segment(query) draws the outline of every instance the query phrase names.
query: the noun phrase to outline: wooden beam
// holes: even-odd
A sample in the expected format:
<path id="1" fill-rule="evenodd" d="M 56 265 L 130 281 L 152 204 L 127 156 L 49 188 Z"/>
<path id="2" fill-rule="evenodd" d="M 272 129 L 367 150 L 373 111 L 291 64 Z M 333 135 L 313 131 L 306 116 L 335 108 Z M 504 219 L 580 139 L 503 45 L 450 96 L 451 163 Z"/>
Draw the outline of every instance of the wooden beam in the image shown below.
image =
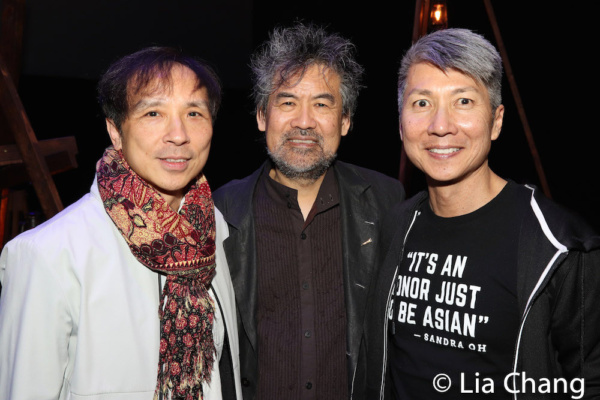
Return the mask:
<path id="1" fill-rule="evenodd" d="M 429 21 L 429 16 L 430 0 L 416 0 L 415 13 L 413 25 L 413 35 L 412 39 L 413 43 L 423 36 L 427 34 L 427 30 Z"/>
<path id="2" fill-rule="evenodd" d="M 490 21 L 500 54 L 502 58 L 506 76 L 508 80 L 513 96 L 524 130 L 526 137 L 542 189 L 547 198 L 551 198 L 550 190 L 535 143 L 528 121 L 520 95 L 512 69 L 509 61 L 508 54 L 504 45 L 500 31 L 491 2 L 490 0 L 484 0 L 485 7 Z"/>
<path id="3" fill-rule="evenodd" d="M 0 105 L 9 126 L 10 131 L 20 152 L 40 203 L 47 220 L 63 209 L 62 203 L 50 174 L 49 170 L 41 153 L 37 139 L 30 124 L 9 72 L 0 55 Z"/>
<path id="4" fill-rule="evenodd" d="M 75 157 L 77 153 L 77 146 L 74 136 L 64 137 L 38 141 L 39 148 L 42 156 L 46 157 L 46 158 L 54 154 L 63 153 L 68 157 L 68 161 L 72 168 L 77 168 L 77 163 Z M 0 167 L 9 165 L 22 164 L 24 162 L 17 146 L 13 144 L 14 145 L 0 145 Z"/>

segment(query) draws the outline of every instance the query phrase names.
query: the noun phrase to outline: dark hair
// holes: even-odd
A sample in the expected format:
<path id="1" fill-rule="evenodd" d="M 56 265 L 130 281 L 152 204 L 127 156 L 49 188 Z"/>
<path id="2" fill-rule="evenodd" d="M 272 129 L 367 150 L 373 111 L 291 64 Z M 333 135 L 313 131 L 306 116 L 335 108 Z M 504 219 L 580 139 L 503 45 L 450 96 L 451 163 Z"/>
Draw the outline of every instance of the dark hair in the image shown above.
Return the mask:
<path id="1" fill-rule="evenodd" d="M 466 29 L 452 28 L 438 31 L 424 36 L 414 43 L 404 56 L 401 62 L 398 84 L 398 110 L 401 115 L 403 104 L 403 97 L 409 70 L 414 65 L 422 62 L 430 64 L 444 71 L 452 69 L 459 71 L 471 77 L 485 86 L 488 91 L 491 107 L 493 111 L 501 104 L 502 59 L 495 47 L 481 35 Z"/>
<path id="2" fill-rule="evenodd" d="M 348 40 L 336 34 L 328 34 L 323 28 L 312 25 L 297 24 L 287 28 L 276 28 L 251 60 L 251 68 L 253 73 L 254 85 L 253 94 L 258 112 L 265 112 L 268 104 L 269 96 L 299 72 L 301 78 L 311 65 L 321 65 L 331 69 L 340 76 L 340 92 L 342 99 L 343 115 L 347 115 L 351 120 L 355 110 L 358 96 L 363 69 L 355 59 L 355 46 Z"/>
<path id="3" fill-rule="evenodd" d="M 204 87 L 207 91 L 211 119 L 214 124 L 221 99 L 221 85 L 218 77 L 211 67 L 204 61 L 184 54 L 181 50 L 168 47 L 149 47 L 126 56 L 113 63 L 103 75 L 98 85 L 98 100 L 106 117 L 114 122 L 115 126 L 120 130 L 122 123 L 126 120 L 129 110 L 129 98 L 145 89 L 156 78 L 160 79 L 159 85 L 170 85 L 170 73 L 173 67 L 178 64 L 188 68 L 195 73 L 198 80 L 198 88 Z"/>

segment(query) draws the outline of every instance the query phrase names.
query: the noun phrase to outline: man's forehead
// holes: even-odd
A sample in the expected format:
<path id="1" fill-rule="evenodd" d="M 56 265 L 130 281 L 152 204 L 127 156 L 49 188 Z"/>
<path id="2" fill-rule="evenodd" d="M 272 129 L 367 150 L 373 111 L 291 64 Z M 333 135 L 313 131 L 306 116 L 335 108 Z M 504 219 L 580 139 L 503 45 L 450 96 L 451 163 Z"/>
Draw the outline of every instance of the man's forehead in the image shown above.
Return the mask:
<path id="1" fill-rule="evenodd" d="M 153 97 L 164 95 L 168 95 L 172 92 L 174 80 L 182 81 L 182 79 L 177 79 L 186 75 L 192 78 L 184 81 L 188 84 L 189 81 L 190 91 L 198 91 L 202 89 L 201 82 L 195 73 L 187 67 L 175 63 L 168 71 L 155 70 L 146 75 L 138 74 L 133 77 L 128 81 L 127 90 L 128 96 L 130 100 L 134 98 Z"/>
<path id="2" fill-rule="evenodd" d="M 411 86 L 424 84 L 426 85 L 430 81 L 439 81 L 436 76 L 444 75 L 448 83 L 453 84 L 461 85 L 466 88 L 480 92 L 484 92 L 487 93 L 487 89 L 484 84 L 469 74 L 457 68 L 449 68 L 445 69 L 433 64 L 425 62 L 420 62 L 412 65 L 407 75 L 407 89 Z"/>
<path id="3" fill-rule="evenodd" d="M 280 92 L 283 92 L 303 87 L 309 82 L 322 89 L 326 89 L 334 93 L 339 92 L 339 85 L 341 81 L 339 74 L 334 70 L 326 65 L 318 64 L 313 64 L 304 68 L 296 70 L 290 73 L 285 74 L 280 71 L 276 75 L 276 88 L 272 95 L 276 95 Z"/>

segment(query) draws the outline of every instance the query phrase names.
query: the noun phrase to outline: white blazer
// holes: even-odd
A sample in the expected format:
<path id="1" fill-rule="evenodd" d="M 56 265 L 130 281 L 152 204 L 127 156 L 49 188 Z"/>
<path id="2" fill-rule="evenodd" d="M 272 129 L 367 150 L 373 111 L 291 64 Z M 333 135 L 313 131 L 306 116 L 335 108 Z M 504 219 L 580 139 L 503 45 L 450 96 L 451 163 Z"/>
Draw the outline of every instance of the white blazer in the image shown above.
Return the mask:
<path id="1" fill-rule="evenodd" d="M 0 257 L 0 281 L 3 286 L 0 301 L 0 400 L 54 399 L 117 400 L 149 400 L 153 398 L 157 379 L 160 322 L 158 316 L 160 290 L 159 275 L 137 261 L 104 209 L 95 181 L 91 192 L 47 222 L 20 235 L 6 245 Z M 222 242 L 228 235 L 228 228 L 220 212 L 215 209 L 216 219 L 217 269 L 211 292 L 222 308 L 215 311 L 214 338 L 220 358 L 223 341 L 223 332 L 226 325 L 232 357 L 237 398 L 241 400 L 239 353 L 235 299 Z M 221 399 L 217 358 L 210 386 L 205 388 L 205 399 Z"/>

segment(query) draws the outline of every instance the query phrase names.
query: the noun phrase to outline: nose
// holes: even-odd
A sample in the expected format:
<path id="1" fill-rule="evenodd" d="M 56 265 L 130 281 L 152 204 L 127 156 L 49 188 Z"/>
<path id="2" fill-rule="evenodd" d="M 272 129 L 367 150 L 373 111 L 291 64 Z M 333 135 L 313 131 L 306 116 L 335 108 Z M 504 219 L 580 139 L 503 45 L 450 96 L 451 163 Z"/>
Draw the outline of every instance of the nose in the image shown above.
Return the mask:
<path id="1" fill-rule="evenodd" d="M 181 117 L 175 117 L 170 121 L 167 132 L 164 137 L 164 141 L 168 143 L 172 143 L 178 146 L 188 143 L 190 140 L 185 123 Z"/>
<path id="2" fill-rule="evenodd" d="M 434 112 L 431 119 L 430 123 L 428 127 L 428 133 L 432 135 L 443 136 L 456 133 L 456 126 L 454 122 L 450 111 L 445 107 L 438 107 Z"/>
<path id="3" fill-rule="evenodd" d="M 311 105 L 301 105 L 298 109 L 294 117 L 291 122 L 293 128 L 306 129 L 312 129 L 316 128 L 316 121 L 314 117 L 314 111 Z"/>

